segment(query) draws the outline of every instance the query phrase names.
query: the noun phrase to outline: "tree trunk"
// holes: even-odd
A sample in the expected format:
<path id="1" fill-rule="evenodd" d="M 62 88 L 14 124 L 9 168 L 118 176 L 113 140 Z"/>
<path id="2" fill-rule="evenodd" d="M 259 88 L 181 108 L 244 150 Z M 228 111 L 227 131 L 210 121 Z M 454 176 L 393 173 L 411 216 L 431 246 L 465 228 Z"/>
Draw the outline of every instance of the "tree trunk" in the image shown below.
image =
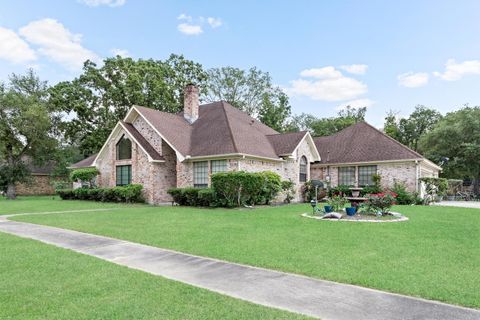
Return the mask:
<path id="1" fill-rule="evenodd" d="M 473 192 L 476 196 L 479 195 L 480 187 L 480 177 L 475 177 L 473 181 Z"/>
<path id="2" fill-rule="evenodd" d="M 12 200 L 16 199 L 16 188 L 15 184 L 8 184 L 7 189 L 7 198 Z"/>

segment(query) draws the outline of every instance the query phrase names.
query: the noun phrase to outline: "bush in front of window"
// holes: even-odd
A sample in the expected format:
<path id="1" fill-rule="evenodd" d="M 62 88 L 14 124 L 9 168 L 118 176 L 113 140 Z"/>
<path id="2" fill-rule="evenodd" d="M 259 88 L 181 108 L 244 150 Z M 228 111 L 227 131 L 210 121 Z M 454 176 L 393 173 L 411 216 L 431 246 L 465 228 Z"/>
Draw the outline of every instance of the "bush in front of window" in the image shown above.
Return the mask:
<path id="1" fill-rule="evenodd" d="M 126 186 L 119 186 L 111 188 L 85 188 L 58 190 L 57 193 L 63 200 L 86 200 L 106 202 L 116 202 L 135 203 L 144 202 L 142 194 L 143 186 L 138 184 L 131 184 Z"/>
<path id="2" fill-rule="evenodd" d="M 171 188 L 166 192 L 171 195 L 173 199 L 177 204 L 185 206 L 204 206 L 202 207 L 216 206 L 216 202 L 215 193 L 212 188 L 196 188 L 189 187 L 185 188 Z"/>

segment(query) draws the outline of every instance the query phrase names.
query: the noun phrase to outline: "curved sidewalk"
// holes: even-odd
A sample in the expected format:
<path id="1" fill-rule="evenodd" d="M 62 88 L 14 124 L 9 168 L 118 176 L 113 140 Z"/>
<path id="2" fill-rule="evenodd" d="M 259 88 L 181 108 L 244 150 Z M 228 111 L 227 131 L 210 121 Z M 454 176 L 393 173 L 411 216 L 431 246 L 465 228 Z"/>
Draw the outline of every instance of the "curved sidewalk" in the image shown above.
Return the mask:
<path id="1" fill-rule="evenodd" d="M 444 319 L 471 320 L 480 320 L 480 310 L 471 309 L 350 285 L 321 280 L 280 272 L 191 255 L 116 239 L 57 228 L 7 220 L 7 216 L 0 216 L 0 231 L 22 237 L 32 239 L 92 256 L 121 265 L 140 270 L 258 304 L 286 310 L 324 319 L 349 319 L 366 320 L 425 319 L 440 320 Z"/>

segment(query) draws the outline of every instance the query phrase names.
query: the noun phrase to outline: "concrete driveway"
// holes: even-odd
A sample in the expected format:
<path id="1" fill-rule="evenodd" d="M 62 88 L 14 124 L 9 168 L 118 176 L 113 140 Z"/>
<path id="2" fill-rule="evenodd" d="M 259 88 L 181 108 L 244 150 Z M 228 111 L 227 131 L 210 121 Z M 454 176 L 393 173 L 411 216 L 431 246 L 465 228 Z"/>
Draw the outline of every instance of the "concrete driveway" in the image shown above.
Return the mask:
<path id="1" fill-rule="evenodd" d="M 442 201 L 438 203 L 434 203 L 434 205 L 443 206 L 461 207 L 466 208 L 473 208 L 480 209 L 480 201 Z"/>

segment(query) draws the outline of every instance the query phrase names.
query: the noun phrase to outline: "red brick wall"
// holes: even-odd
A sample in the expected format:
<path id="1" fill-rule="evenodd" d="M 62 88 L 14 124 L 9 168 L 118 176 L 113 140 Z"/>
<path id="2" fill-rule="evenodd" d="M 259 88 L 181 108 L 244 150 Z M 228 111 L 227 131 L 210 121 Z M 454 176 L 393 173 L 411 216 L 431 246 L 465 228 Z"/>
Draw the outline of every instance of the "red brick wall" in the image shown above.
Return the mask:
<path id="1" fill-rule="evenodd" d="M 32 175 L 30 183 L 21 184 L 17 184 L 16 187 L 17 195 L 50 195 L 55 194 L 55 190 L 53 184 L 53 178 L 48 175 Z"/>

